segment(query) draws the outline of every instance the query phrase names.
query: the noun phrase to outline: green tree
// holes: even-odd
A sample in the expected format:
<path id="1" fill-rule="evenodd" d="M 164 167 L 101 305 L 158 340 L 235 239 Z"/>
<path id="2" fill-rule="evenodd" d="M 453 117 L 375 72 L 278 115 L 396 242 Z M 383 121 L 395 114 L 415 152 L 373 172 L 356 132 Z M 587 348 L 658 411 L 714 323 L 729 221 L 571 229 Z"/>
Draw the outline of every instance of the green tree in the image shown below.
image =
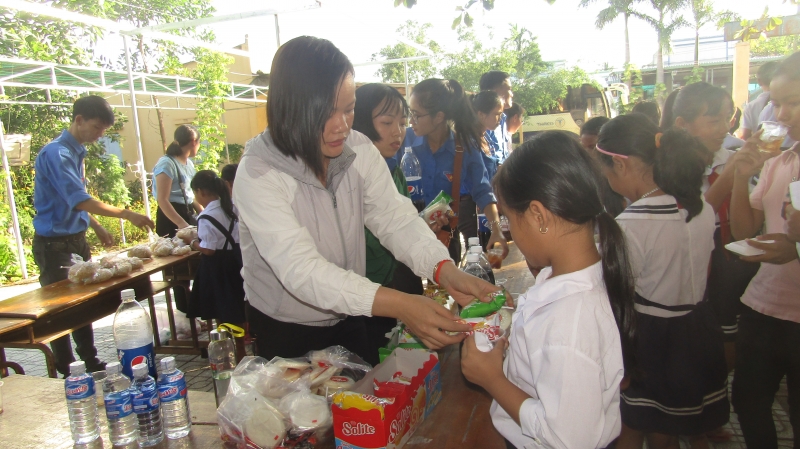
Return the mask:
<path id="1" fill-rule="evenodd" d="M 653 16 L 647 14 L 637 9 L 632 9 L 630 15 L 644 21 L 653 27 L 657 33 L 658 39 L 658 46 L 656 70 L 656 85 L 664 85 L 664 74 L 663 59 L 664 53 L 670 51 L 670 43 L 673 33 L 677 30 L 688 25 L 687 21 L 679 15 L 680 11 L 686 3 L 687 0 L 648 0 L 649 5 L 655 10 L 656 14 Z"/>
<path id="2" fill-rule="evenodd" d="M 719 24 L 729 20 L 735 15 L 732 11 L 726 11 L 718 12 L 714 10 L 712 0 L 691 0 L 690 7 L 692 13 L 693 25 L 695 32 L 694 57 L 694 65 L 699 66 L 699 43 L 700 29 L 707 24 L 715 23 Z"/>
<path id="3" fill-rule="evenodd" d="M 517 56 L 506 48 L 499 49 L 486 46 L 482 39 L 478 38 L 472 29 L 465 27 L 458 27 L 458 41 L 463 51 L 445 55 L 442 59 L 443 68 L 441 72 L 444 79 L 456 79 L 463 87 L 467 91 L 475 92 L 479 91 L 479 80 L 482 74 L 491 70 L 498 70 L 513 73 L 517 64 Z"/>
<path id="4" fill-rule="evenodd" d="M 441 48 L 439 44 L 427 36 L 428 31 L 433 25 L 429 23 L 422 24 L 409 20 L 395 30 L 399 34 L 408 40 L 428 49 L 435 54 L 440 52 Z M 401 42 L 394 45 L 387 46 L 372 55 L 372 60 L 377 61 L 391 59 L 397 59 L 420 56 L 426 56 L 420 50 Z M 410 83 L 414 84 L 422 80 L 436 76 L 437 72 L 435 61 L 431 59 L 408 61 L 408 79 Z M 400 83 L 405 82 L 405 68 L 403 63 L 383 64 L 376 73 L 385 83 Z"/>
<path id="5" fill-rule="evenodd" d="M 515 90 L 515 100 L 520 102 L 530 114 L 550 113 L 559 111 L 559 100 L 565 99 L 569 87 L 579 87 L 585 83 L 592 83 L 591 79 L 585 71 L 577 67 L 566 69 L 559 69 L 547 72 L 535 78 L 526 89 Z"/>
<path id="6" fill-rule="evenodd" d="M 608 6 L 599 12 L 596 21 L 596 27 L 601 30 L 614 21 L 622 14 L 624 24 L 625 50 L 625 65 L 630 64 L 629 20 L 631 13 L 633 4 L 641 0 L 608 0 Z M 581 0 L 579 7 L 588 7 L 595 0 Z"/>
<path id="7" fill-rule="evenodd" d="M 792 35 L 790 36 L 782 36 L 756 39 L 751 41 L 751 46 L 750 51 L 752 56 L 764 57 L 773 56 L 783 56 L 788 55 L 800 50 L 800 35 Z"/>
<path id="8" fill-rule="evenodd" d="M 199 151 L 195 163 L 198 169 L 218 169 L 221 154 L 225 147 L 224 134 L 225 125 L 222 124 L 222 116 L 224 112 L 223 99 L 227 92 L 226 86 L 227 80 L 227 66 L 231 64 L 234 60 L 229 56 L 218 52 L 196 49 L 197 65 L 190 75 L 198 81 L 198 94 L 204 97 L 197 105 L 196 117 L 194 123 L 197 127 L 200 137 L 204 142 Z"/>

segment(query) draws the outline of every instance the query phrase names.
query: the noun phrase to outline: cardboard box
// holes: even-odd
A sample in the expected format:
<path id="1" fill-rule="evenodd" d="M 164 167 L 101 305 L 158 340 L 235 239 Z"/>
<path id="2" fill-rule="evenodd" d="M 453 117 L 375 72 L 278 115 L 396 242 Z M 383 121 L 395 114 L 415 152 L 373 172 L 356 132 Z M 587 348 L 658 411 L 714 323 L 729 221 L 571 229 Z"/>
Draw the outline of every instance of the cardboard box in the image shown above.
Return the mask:
<path id="1" fill-rule="evenodd" d="M 352 406 L 341 404 L 335 396 L 332 408 L 336 447 L 343 449 L 399 449 L 405 444 L 422 421 L 427 418 L 441 399 L 442 391 L 440 377 L 440 366 L 436 352 L 419 349 L 398 348 L 355 385 L 352 392 L 357 394 L 360 405 Z M 383 382 L 389 381 L 398 374 L 410 380 L 410 385 L 405 386 L 402 393 L 390 403 L 381 400 L 374 395 L 374 381 Z"/>

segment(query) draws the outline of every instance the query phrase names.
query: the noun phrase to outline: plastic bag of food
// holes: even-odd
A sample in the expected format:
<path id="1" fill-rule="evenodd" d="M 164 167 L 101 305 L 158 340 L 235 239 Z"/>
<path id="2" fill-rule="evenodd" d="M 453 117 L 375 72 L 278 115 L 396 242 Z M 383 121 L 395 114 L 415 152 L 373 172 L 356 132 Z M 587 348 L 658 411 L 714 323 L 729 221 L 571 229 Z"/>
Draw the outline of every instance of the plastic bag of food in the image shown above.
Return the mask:
<path id="1" fill-rule="evenodd" d="M 338 391 L 344 391 L 348 390 L 371 370 L 372 366 L 355 354 L 340 346 L 332 346 L 323 350 L 309 352 L 306 357 L 311 363 L 311 371 L 302 375 L 308 381 L 310 391 L 329 398 Z"/>
<path id="2" fill-rule="evenodd" d="M 219 430 L 223 441 L 234 444 L 239 448 L 255 448 L 272 449 L 282 443 L 286 436 L 289 423 L 283 413 L 269 400 L 260 395 L 256 390 L 241 390 L 227 395 L 217 410 Z"/>
<path id="3" fill-rule="evenodd" d="M 132 269 L 132 271 L 138 271 L 143 269 L 144 265 L 144 263 L 141 258 L 135 257 L 128 257 L 128 261 L 131 265 Z"/>
<path id="4" fill-rule="evenodd" d="M 189 226 L 184 228 L 180 229 L 176 232 L 176 238 L 180 239 L 185 244 L 186 240 L 190 241 L 197 238 L 197 227 Z"/>
<path id="5" fill-rule="evenodd" d="M 474 318 L 487 316 L 498 311 L 506 304 L 508 296 L 504 289 L 490 294 L 491 300 L 488 302 L 484 302 L 477 300 L 477 299 L 468 305 L 461 311 L 460 316 L 462 318 Z"/>
<path id="6" fill-rule="evenodd" d="M 174 246 L 170 239 L 161 239 L 156 242 L 155 246 L 153 249 L 153 255 L 157 257 L 163 257 L 171 255 Z"/>
<path id="7" fill-rule="evenodd" d="M 453 201 L 451 197 L 442 190 L 423 210 L 419 215 L 429 224 L 435 223 L 437 219 L 443 216 L 449 218 L 454 217 L 455 215 L 449 204 Z"/>
<path id="8" fill-rule="evenodd" d="M 181 246 L 177 246 L 172 249 L 171 254 L 171 255 L 178 256 L 182 256 L 187 255 L 190 251 L 191 253 L 191 249 L 188 245 L 185 245 Z"/>
<path id="9" fill-rule="evenodd" d="M 316 395 L 307 390 L 301 390 L 290 394 L 282 398 L 279 405 L 279 409 L 286 412 L 292 425 L 292 430 L 296 432 L 302 432 L 325 429 L 332 424 L 332 416 L 330 406 L 326 398 L 321 396 Z"/>
<path id="10" fill-rule="evenodd" d="M 141 259 L 145 259 L 152 258 L 152 251 L 149 245 L 139 245 L 129 249 L 127 253 L 127 257 L 131 258 L 135 257 Z"/>
<path id="11" fill-rule="evenodd" d="M 84 281 L 85 284 L 91 284 L 103 282 L 108 280 L 112 278 L 114 274 L 113 270 L 105 268 L 97 268 L 96 272 L 91 278 Z"/>
<path id="12" fill-rule="evenodd" d="M 84 261 L 82 257 L 76 254 L 72 254 L 71 259 L 71 264 L 68 271 L 68 279 L 74 283 L 89 283 L 96 274 L 99 267 L 97 263 Z"/>

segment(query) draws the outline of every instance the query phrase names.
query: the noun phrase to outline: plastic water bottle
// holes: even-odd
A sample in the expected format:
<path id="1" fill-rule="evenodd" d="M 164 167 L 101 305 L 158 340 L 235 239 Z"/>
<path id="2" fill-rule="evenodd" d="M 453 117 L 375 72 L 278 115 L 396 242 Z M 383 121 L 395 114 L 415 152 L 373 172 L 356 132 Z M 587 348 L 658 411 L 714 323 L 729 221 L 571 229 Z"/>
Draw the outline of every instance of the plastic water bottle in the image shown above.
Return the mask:
<path id="1" fill-rule="evenodd" d="M 73 440 L 76 444 L 85 444 L 95 440 L 100 436 L 97 412 L 97 402 L 95 396 L 95 386 L 93 377 L 86 373 L 85 362 L 80 361 L 70 363 L 70 374 L 65 383 L 65 390 L 70 424 Z"/>
<path id="2" fill-rule="evenodd" d="M 414 154 L 411 147 L 406 147 L 404 154 L 401 160 L 401 168 L 406 179 L 412 202 L 419 212 L 425 207 L 425 201 L 423 196 L 422 179 L 422 171 L 420 163 L 418 159 Z"/>
<path id="3" fill-rule="evenodd" d="M 480 256 L 476 253 L 467 253 L 467 264 L 463 271 L 466 273 L 482 279 L 490 283 L 489 277 L 486 271 L 480 264 Z"/>
<path id="4" fill-rule="evenodd" d="M 133 407 L 130 388 L 131 380 L 121 373 L 122 367 L 119 362 L 111 362 L 106 365 L 107 376 L 103 385 L 105 409 L 108 422 L 110 441 L 114 446 L 124 446 L 139 441 L 139 432 L 137 416 L 133 411 Z"/>
<path id="5" fill-rule="evenodd" d="M 479 263 L 486 273 L 489 280 L 492 284 L 495 284 L 495 279 L 492 267 L 486 255 L 483 251 L 481 246 L 477 245 L 475 246 L 471 246 L 468 251 L 468 254 L 477 254 L 479 257 L 478 263 Z"/>
<path id="6" fill-rule="evenodd" d="M 210 333 L 210 342 L 208 348 L 208 355 L 214 383 L 216 402 L 218 407 L 227 393 L 233 371 L 236 366 L 235 349 L 233 340 L 228 332 L 224 330 L 212 330 Z"/>
<path id="7" fill-rule="evenodd" d="M 144 362 L 133 366 L 134 379 L 131 387 L 131 391 L 133 410 L 136 415 L 138 420 L 139 436 L 139 445 L 142 447 L 154 446 L 163 440 L 164 436 L 158 390 L 155 380 L 148 375 L 148 366 Z"/>
<path id="8" fill-rule="evenodd" d="M 155 356 L 153 346 L 153 333 L 149 314 L 135 299 L 135 293 L 131 288 L 121 291 L 122 302 L 115 315 L 113 325 L 113 332 L 119 360 L 122 365 L 122 371 L 128 378 L 133 378 L 132 367 L 140 363 L 147 363 L 149 375 L 155 378 L 156 374 Z"/>
<path id="9" fill-rule="evenodd" d="M 176 368 L 175 357 L 166 357 L 161 360 L 161 374 L 158 380 L 158 392 L 161 405 L 164 431 L 169 439 L 181 438 L 189 434 L 191 430 L 191 423 L 188 399 L 187 395 L 188 391 L 186 384 L 184 373 Z"/>

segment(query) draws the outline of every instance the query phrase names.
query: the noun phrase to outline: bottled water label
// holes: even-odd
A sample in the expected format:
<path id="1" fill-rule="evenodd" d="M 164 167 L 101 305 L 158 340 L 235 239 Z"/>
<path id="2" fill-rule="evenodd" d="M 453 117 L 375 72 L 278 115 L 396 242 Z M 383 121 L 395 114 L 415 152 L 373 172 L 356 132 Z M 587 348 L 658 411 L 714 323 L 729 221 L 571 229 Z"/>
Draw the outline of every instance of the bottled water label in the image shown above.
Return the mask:
<path id="1" fill-rule="evenodd" d="M 406 178 L 408 189 L 409 194 L 412 200 L 412 201 L 419 200 L 423 198 L 423 193 L 422 182 L 421 177 L 415 176 Z"/>
<path id="2" fill-rule="evenodd" d="M 138 414 L 150 412 L 158 410 L 160 404 L 158 392 L 154 382 L 150 385 L 144 385 L 132 395 L 133 411 Z"/>
<path id="3" fill-rule="evenodd" d="M 66 397 L 67 400 L 76 400 L 90 398 L 95 395 L 95 388 L 92 376 L 87 375 L 76 378 L 68 378 L 65 383 Z"/>
<path id="4" fill-rule="evenodd" d="M 129 378 L 133 378 L 132 367 L 141 363 L 147 363 L 150 377 L 157 377 L 154 355 L 153 344 L 150 343 L 139 348 L 127 349 L 118 349 L 118 358 L 122 366 L 123 373 Z"/>
<path id="5" fill-rule="evenodd" d="M 163 403 L 170 402 L 186 398 L 187 393 L 187 389 L 183 371 L 176 374 L 162 376 L 162 378 L 166 378 L 166 381 L 162 383 L 158 386 L 158 392 L 160 400 Z"/>
<path id="6" fill-rule="evenodd" d="M 133 412 L 133 406 L 130 392 L 126 391 L 118 392 L 107 394 L 105 398 L 105 406 L 107 418 L 110 420 L 123 418 L 129 415 Z"/>

